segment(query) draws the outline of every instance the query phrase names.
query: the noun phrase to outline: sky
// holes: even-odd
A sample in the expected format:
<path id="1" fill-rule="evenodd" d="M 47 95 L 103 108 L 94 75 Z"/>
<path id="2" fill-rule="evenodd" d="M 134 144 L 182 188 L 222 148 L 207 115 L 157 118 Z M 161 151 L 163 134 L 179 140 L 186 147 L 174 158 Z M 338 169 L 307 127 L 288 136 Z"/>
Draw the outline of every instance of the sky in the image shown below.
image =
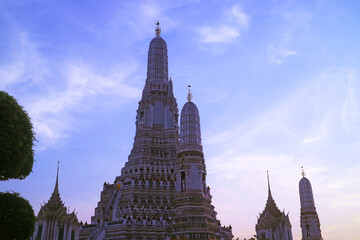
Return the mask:
<path id="1" fill-rule="evenodd" d="M 312 184 L 316 207 L 319 215 L 323 239 L 358 239 L 360 229 L 360 2 L 324 0 L 302 1 L 289 0 L 239 1 L 224 0 L 114 1 L 0 0 L 0 89 L 14 96 L 30 115 L 36 133 L 35 160 L 32 173 L 24 180 L 11 180 L 0 183 L 0 191 L 12 190 L 29 200 L 37 214 L 41 205 L 49 200 L 55 184 L 57 162 L 60 161 L 59 184 L 60 195 L 66 206 L 77 213 L 79 221 L 89 222 L 97 205 L 104 181 L 111 183 L 119 176 L 131 150 L 135 133 L 135 116 L 146 77 L 147 53 L 149 44 L 154 35 L 155 22 L 159 19 L 163 37 L 168 45 L 169 73 L 174 83 L 174 93 L 180 109 L 186 101 L 187 85 L 192 85 L 193 102 L 197 104 L 200 114 L 203 146 L 207 168 L 207 183 L 211 188 L 212 200 L 222 225 L 232 225 L 234 237 L 249 237 L 254 234 L 257 217 L 264 209 L 267 197 L 267 170 L 269 171 L 272 195 L 280 210 L 289 213 L 294 239 L 301 240 L 298 182 L 301 178 L 301 165 Z"/>

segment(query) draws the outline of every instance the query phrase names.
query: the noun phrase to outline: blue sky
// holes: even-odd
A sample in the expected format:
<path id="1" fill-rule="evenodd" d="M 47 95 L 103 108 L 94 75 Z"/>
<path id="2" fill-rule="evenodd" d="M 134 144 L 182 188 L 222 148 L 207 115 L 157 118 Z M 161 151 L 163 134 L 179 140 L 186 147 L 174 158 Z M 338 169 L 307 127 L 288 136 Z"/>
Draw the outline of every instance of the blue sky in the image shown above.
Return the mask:
<path id="1" fill-rule="evenodd" d="M 352 239 L 360 234 L 360 48 L 360 3 L 356 1 L 232 1 L 80 1 L 25 0 L 11 1 L 0 0 L 0 89 L 10 92 L 28 112 L 32 119 L 38 141 L 35 148 L 36 158 L 32 174 L 23 181 L 13 180 L 1 183 L 1 191 L 14 190 L 29 200 L 37 214 L 41 203 L 48 200 L 54 187 L 57 161 L 60 161 L 59 189 L 65 204 L 76 211 L 80 220 L 89 222 L 99 199 L 104 181 L 113 182 L 126 161 L 132 147 L 135 130 L 135 114 L 146 76 L 147 53 L 149 42 L 154 36 L 155 21 L 160 20 L 163 37 L 168 45 L 169 71 L 174 83 L 174 91 L 180 109 L 186 100 L 187 84 L 192 84 L 193 99 L 200 111 L 202 137 L 208 174 L 207 181 L 210 186 L 215 207 L 222 224 L 233 226 L 233 232 L 236 237 L 248 237 L 253 235 L 257 215 L 264 209 L 267 196 L 266 170 L 269 170 L 273 196 L 279 208 L 289 212 L 294 238 L 300 240 L 298 183 L 303 165 L 312 184 L 324 239 Z"/>

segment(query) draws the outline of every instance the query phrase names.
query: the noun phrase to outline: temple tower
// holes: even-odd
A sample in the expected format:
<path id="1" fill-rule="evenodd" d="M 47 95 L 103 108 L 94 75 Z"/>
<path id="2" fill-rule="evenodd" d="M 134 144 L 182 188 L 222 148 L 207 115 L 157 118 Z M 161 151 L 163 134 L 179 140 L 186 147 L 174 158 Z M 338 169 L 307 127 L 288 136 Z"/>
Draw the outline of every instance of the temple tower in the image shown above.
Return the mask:
<path id="1" fill-rule="evenodd" d="M 302 240 L 322 240 L 319 220 L 315 205 L 314 200 L 311 183 L 305 176 L 303 169 L 302 171 L 302 177 L 299 183 L 300 202 L 301 206 L 301 210 L 300 223 L 302 231 Z"/>
<path id="2" fill-rule="evenodd" d="M 292 236 L 291 225 L 289 219 L 289 215 L 284 212 L 285 211 L 281 212 L 277 206 L 272 196 L 270 186 L 269 175 L 267 172 L 268 186 L 268 197 L 265 208 L 258 218 L 257 223 L 255 228 L 256 230 L 256 234 L 259 240 L 293 240 Z"/>
<path id="3" fill-rule="evenodd" d="M 201 142 L 200 120 L 197 106 L 191 101 L 192 97 L 189 88 L 188 101 L 183 107 L 181 112 L 180 129 L 180 142 L 177 151 L 176 192 L 174 207 L 175 207 L 171 226 L 169 227 L 170 239 L 232 239 L 231 227 L 222 227 L 219 220 L 216 219 L 216 212 L 211 202 L 210 188 L 206 184 L 206 167 Z"/>
<path id="4" fill-rule="evenodd" d="M 98 206 L 95 210 L 95 214 L 92 218 L 92 224 L 84 227 L 82 232 L 85 239 L 88 235 L 101 236 L 97 239 L 106 238 L 143 239 L 165 239 L 166 229 L 170 222 L 169 218 L 173 208 L 172 203 L 175 192 L 175 178 L 176 148 L 179 142 L 178 111 L 176 100 L 173 94 L 172 80 L 168 78 L 168 65 L 167 44 L 161 36 L 161 30 L 158 22 L 155 29 L 155 36 L 150 42 L 148 54 L 147 76 L 136 116 L 136 129 L 133 147 L 127 161 L 121 171 L 121 175 L 115 178 L 114 184 L 105 183 Z M 98 229 L 91 233 L 90 228 Z"/>
<path id="5" fill-rule="evenodd" d="M 206 185 L 206 169 L 201 144 L 199 112 L 196 106 L 191 100 L 191 95 L 189 91 L 188 101 L 182 109 L 181 120 L 181 132 L 179 136 L 178 117 L 178 108 L 173 92 L 172 80 L 168 78 L 168 67 L 167 44 L 161 36 L 161 30 L 158 22 L 155 29 L 155 37 L 151 40 L 148 53 L 147 76 L 141 98 L 136 115 L 136 129 L 133 147 L 127 161 L 121 171 L 121 175 L 116 177 L 114 183 L 104 183 L 101 197 L 90 224 L 83 225 L 80 234 L 80 239 L 124 239 L 161 240 L 174 238 L 189 239 L 232 239 L 231 227 L 222 227 L 217 219 L 211 200 L 210 190 Z"/>

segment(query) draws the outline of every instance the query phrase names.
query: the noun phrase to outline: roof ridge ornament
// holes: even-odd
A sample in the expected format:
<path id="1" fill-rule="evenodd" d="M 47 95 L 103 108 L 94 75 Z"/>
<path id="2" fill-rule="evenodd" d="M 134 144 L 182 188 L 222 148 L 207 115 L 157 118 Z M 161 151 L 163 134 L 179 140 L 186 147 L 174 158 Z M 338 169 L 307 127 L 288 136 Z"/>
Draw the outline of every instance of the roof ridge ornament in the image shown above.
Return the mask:
<path id="1" fill-rule="evenodd" d="M 188 85 L 187 87 L 189 91 L 187 96 L 187 100 L 190 102 L 192 100 L 193 96 L 192 96 L 190 88 L 191 88 L 191 85 Z"/>
<path id="2" fill-rule="evenodd" d="M 302 175 L 304 178 L 305 176 L 306 175 L 304 171 L 303 166 L 301 166 L 302 172 L 301 176 Z"/>
<path id="3" fill-rule="evenodd" d="M 161 29 L 159 25 L 160 25 L 159 21 L 157 21 L 155 31 L 155 35 L 158 37 L 160 37 L 161 31 Z"/>

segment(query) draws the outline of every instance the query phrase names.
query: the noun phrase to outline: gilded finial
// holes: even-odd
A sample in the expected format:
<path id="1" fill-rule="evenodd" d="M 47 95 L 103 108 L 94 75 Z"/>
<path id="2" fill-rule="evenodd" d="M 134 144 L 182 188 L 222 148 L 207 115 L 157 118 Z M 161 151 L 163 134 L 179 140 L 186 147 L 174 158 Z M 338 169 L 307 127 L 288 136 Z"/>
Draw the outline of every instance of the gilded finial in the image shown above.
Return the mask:
<path id="1" fill-rule="evenodd" d="M 304 177 L 305 177 L 305 173 L 302 165 L 301 169 L 302 167 L 302 174 L 300 174 Z"/>
<path id="2" fill-rule="evenodd" d="M 191 101 L 191 100 L 193 97 L 191 93 L 191 89 L 190 91 L 191 85 L 188 85 L 187 87 L 189 91 L 187 96 L 187 100 L 190 101 Z"/>
<path id="3" fill-rule="evenodd" d="M 161 29 L 159 25 L 160 25 L 159 21 L 157 21 L 155 31 L 156 36 L 159 37 L 161 33 Z"/>

